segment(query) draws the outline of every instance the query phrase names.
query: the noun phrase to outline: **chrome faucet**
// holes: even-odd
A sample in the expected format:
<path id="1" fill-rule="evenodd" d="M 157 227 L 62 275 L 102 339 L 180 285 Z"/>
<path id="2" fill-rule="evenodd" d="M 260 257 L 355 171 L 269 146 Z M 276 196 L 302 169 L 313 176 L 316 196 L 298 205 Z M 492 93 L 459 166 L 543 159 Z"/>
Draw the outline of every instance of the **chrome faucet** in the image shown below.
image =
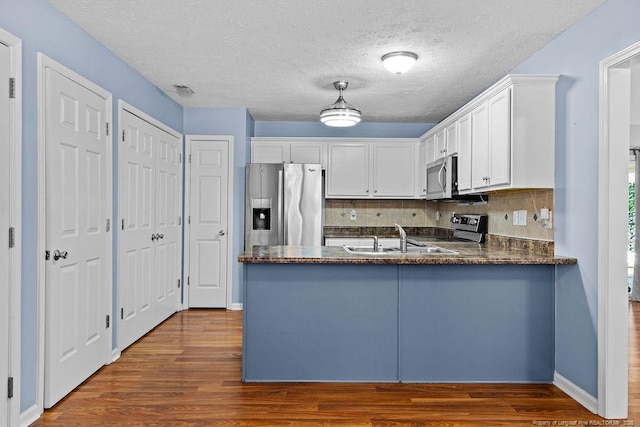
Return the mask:
<path id="1" fill-rule="evenodd" d="M 374 235 L 370 237 L 374 238 L 373 239 L 373 251 L 376 252 L 378 251 L 379 247 L 379 245 L 378 236 Z"/>
<path id="2" fill-rule="evenodd" d="M 407 252 L 407 239 L 405 230 L 399 225 L 395 223 L 396 230 L 398 230 L 400 234 L 400 250 L 403 254 Z"/>

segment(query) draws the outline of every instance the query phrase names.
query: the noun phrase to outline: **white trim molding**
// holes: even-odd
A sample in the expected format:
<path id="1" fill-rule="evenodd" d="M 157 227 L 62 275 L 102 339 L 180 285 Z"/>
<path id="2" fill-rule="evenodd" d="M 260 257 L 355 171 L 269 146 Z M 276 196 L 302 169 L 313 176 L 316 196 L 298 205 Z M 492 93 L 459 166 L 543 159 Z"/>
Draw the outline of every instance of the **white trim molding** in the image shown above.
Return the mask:
<path id="1" fill-rule="evenodd" d="M 10 56 L 9 72 L 14 81 L 14 90 L 15 96 L 9 100 L 10 108 L 10 123 L 8 147 L 10 168 L 9 175 L 10 200 L 9 205 L 9 225 L 14 228 L 14 247 L 10 250 L 9 269 L 9 294 L 10 302 L 9 325 L 9 345 L 10 351 L 8 363 L 9 374 L 14 378 L 14 396 L 10 401 L 8 405 L 9 426 L 17 426 L 20 419 L 21 369 L 21 270 L 22 235 L 22 41 L 12 34 L 0 28 L 0 42 L 9 48 Z"/>
<path id="2" fill-rule="evenodd" d="M 242 311 L 243 309 L 243 303 L 233 303 L 228 306 L 229 311 L 230 310 L 235 311 Z"/>
<path id="3" fill-rule="evenodd" d="M 42 413 L 42 406 L 38 406 L 38 404 L 35 404 L 28 408 L 20 414 L 20 427 L 26 427 L 37 421 Z"/>
<path id="4" fill-rule="evenodd" d="M 598 412 L 598 400 L 581 388 L 563 376 L 556 372 L 554 372 L 553 384 L 572 398 L 582 405 L 591 412 L 596 413 Z"/>
<path id="5" fill-rule="evenodd" d="M 598 386 L 597 413 L 606 418 L 622 419 L 627 417 L 628 409 L 628 298 L 625 286 L 618 285 L 627 282 L 626 263 L 627 232 L 626 228 L 627 194 L 627 167 L 629 156 L 628 139 L 623 143 L 615 138 L 616 133 L 620 133 L 616 126 L 616 115 L 610 113 L 621 106 L 615 105 L 619 98 L 615 91 L 630 87 L 623 82 L 626 78 L 620 67 L 626 61 L 640 53 L 640 42 L 600 62 L 599 71 L 599 176 L 598 199 Z"/>

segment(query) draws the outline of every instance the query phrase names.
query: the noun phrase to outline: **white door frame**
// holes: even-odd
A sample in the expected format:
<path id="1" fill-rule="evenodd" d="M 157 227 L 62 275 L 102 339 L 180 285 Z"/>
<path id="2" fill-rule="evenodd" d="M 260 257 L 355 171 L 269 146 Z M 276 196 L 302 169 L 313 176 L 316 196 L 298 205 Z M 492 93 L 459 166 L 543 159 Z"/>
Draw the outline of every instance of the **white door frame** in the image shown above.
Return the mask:
<path id="1" fill-rule="evenodd" d="M 610 110 L 614 100 L 612 90 L 616 79 L 610 73 L 616 66 L 636 55 L 640 55 L 640 42 L 639 42 L 600 62 L 599 91 L 599 177 L 598 200 L 598 414 L 606 418 L 622 419 L 627 418 L 628 398 L 628 299 L 626 288 L 623 284 L 627 283 L 626 260 L 627 232 L 624 219 L 627 207 L 627 168 L 620 166 L 628 164 L 629 156 L 628 141 L 624 147 L 612 140 L 612 133 L 616 132 L 610 124 Z"/>
<path id="2" fill-rule="evenodd" d="M 190 240 L 189 225 L 186 219 L 190 217 L 190 201 L 191 193 L 190 182 L 191 164 L 190 160 L 191 152 L 191 141 L 195 140 L 202 141 L 215 141 L 226 140 L 228 143 L 228 188 L 227 195 L 228 235 L 227 262 L 226 299 L 226 309 L 232 309 L 233 257 L 233 243 L 236 236 L 233 236 L 234 223 L 233 206 L 233 193 L 234 185 L 233 181 L 234 151 L 234 137 L 229 135 L 186 135 L 185 140 L 185 169 L 184 216 L 185 220 L 183 229 L 184 235 L 184 244 L 183 273 L 182 273 L 184 285 L 182 310 L 189 308 L 189 294 L 187 286 L 187 278 L 189 274 L 190 256 Z"/>
<path id="3" fill-rule="evenodd" d="M 14 394 L 9 404 L 9 427 L 19 426 L 20 410 L 20 385 L 21 376 L 20 365 L 21 355 L 20 351 L 21 335 L 21 277 L 22 223 L 21 219 L 22 211 L 22 191 L 21 187 L 22 161 L 22 40 L 0 28 L 0 42 L 8 46 L 10 50 L 10 74 L 15 83 L 15 97 L 10 100 L 10 136 L 9 147 L 3 147 L 3 155 L 8 154 L 11 166 L 10 175 L 10 201 L 9 220 L 11 225 L 15 230 L 15 245 L 10 252 L 9 266 L 10 270 L 9 286 L 10 302 L 9 332 L 10 336 L 9 372 L 14 379 Z M 4 150 L 8 148 L 8 153 Z"/>
<path id="4" fill-rule="evenodd" d="M 38 214 L 36 255 L 37 295 L 37 368 L 36 407 L 28 410 L 31 417 L 44 411 L 45 318 L 45 276 L 46 266 L 45 262 L 46 224 L 46 170 L 45 166 L 46 156 L 45 142 L 46 138 L 46 105 L 45 101 L 46 87 L 46 68 L 51 69 L 91 90 L 103 98 L 108 104 L 106 122 L 110 124 L 110 134 L 106 140 L 107 166 L 106 170 L 107 188 L 107 202 L 110 218 L 113 208 L 112 169 L 112 142 L 113 138 L 112 113 L 113 106 L 111 93 L 61 64 L 41 53 L 37 53 L 38 69 L 38 91 L 37 95 L 38 107 L 38 176 L 37 180 L 38 194 Z M 109 286 L 104 309 L 106 313 L 111 313 L 113 297 L 112 260 L 113 234 L 108 241 L 108 248 L 105 260 L 108 267 L 105 272 Z M 105 353 L 105 364 L 110 363 L 113 335 L 112 330 L 107 335 Z M 112 221 L 111 233 L 114 233 Z"/>

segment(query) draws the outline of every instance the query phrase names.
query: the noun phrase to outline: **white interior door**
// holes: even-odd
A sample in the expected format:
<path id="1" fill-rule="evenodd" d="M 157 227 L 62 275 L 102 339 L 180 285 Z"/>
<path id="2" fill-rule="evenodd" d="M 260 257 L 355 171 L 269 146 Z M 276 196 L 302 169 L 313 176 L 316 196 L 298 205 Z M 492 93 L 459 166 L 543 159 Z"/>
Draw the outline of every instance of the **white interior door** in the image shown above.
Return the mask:
<path id="1" fill-rule="evenodd" d="M 46 263 L 45 280 L 46 297 L 45 314 L 45 380 L 44 401 L 45 407 L 50 407 L 92 374 L 106 362 L 107 333 L 106 316 L 110 313 L 108 272 L 111 268 L 109 261 L 109 236 L 107 226 L 111 205 L 108 189 L 108 146 L 105 125 L 109 103 L 102 97 L 91 90 L 47 67 L 45 88 L 46 202 L 46 247 L 51 257 Z"/>
<path id="2" fill-rule="evenodd" d="M 120 313 L 118 335 L 118 348 L 123 350 L 172 314 L 177 311 L 181 296 L 177 288 L 182 258 L 181 222 L 180 218 L 182 199 L 182 175 L 181 166 L 182 146 L 181 139 L 166 132 L 145 118 L 122 108 L 120 118 L 119 185 L 119 269 L 118 289 Z"/>
<path id="3" fill-rule="evenodd" d="M 8 230 L 10 226 L 10 157 L 9 153 L 10 141 L 10 105 L 9 101 L 10 51 L 9 47 L 0 42 L 0 94 L 7 94 L 7 96 L 0 96 L 0 230 Z M 10 331 L 10 279 L 9 250 L 8 233 L 0 232 L 0 379 L 9 378 L 9 353 L 11 348 Z M 9 425 L 9 404 L 8 389 L 0 386 L 0 425 Z"/>
<path id="4" fill-rule="evenodd" d="M 190 155 L 189 176 L 190 195 L 188 200 L 190 217 L 189 230 L 189 265 L 187 273 L 189 277 L 189 307 L 197 307 L 222 308 L 227 306 L 228 271 L 227 273 L 229 239 L 228 235 L 229 159 L 229 140 L 193 140 L 189 139 L 187 143 Z"/>
<path id="5" fill-rule="evenodd" d="M 180 139 L 158 129 L 156 132 L 157 136 L 157 151 L 155 173 L 156 178 L 155 193 L 156 242 L 155 295 L 162 318 L 166 318 L 177 310 L 181 299 L 178 290 L 178 283 L 182 258 L 181 243 L 182 239 L 180 218 L 182 202 L 181 179 L 182 175 L 181 164 L 182 143 Z"/>
<path id="6" fill-rule="evenodd" d="M 123 350 L 154 326 L 152 322 L 153 315 L 144 313 L 152 311 L 152 285 L 155 273 L 153 267 L 155 232 L 154 226 L 155 220 L 154 196 L 153 191 L 155 183 L 154 153 L 155 143 L 155 129 L 149 128 L 147 123 L 133 114 L 126 112 L 120 116 L 121 133 L 119 155 L 119 213 L 120 219 L 119 230 L 118 295 L 120 311 L 118 334 L 118 348 Z"/>

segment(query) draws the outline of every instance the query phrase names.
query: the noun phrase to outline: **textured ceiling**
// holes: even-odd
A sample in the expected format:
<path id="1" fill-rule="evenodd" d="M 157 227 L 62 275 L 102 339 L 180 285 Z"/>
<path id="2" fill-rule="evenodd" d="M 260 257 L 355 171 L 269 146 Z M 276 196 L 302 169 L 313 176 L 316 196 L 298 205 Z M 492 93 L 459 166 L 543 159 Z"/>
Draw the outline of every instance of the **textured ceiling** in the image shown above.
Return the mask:
<path id="1" fill-rule="evenodd" d="M 335 101 L 337 93 L 331 82 L 346 79 L 350 84 L 344 95 L 347 101 L 362 110 L 364 122 L 437 122 L 458 108 L 606 0 L 242 0 L 48 0 L 56 7 L 180 104 L 187 107 L 246 107 L 256 120 L 316 121 L 322 107 Z M 420 55 L 416 66 L 405 75 L 397 76 L 386 71 L 379 60 L 382 55 L 395 50 L 410 50 Z M 196 93 L 187 97 L 178 96 L 173 84 L 189 85 Z"/>

